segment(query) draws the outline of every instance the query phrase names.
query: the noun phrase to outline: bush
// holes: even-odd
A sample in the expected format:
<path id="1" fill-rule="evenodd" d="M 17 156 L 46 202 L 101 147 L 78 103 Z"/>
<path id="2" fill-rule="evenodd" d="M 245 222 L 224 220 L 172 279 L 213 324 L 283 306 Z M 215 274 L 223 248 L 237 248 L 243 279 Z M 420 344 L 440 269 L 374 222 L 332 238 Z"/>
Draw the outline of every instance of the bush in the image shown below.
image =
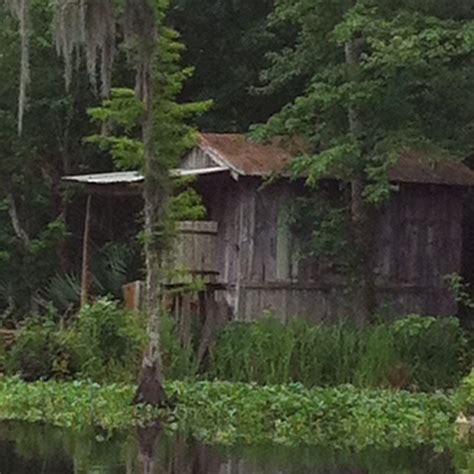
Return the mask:
<path id="1" fill-rule="evenodd" d="M 80 311 L 78 319 L 72 330 L 72 337 L 80 359 L 81 373 L 82 377 L 98 381 L 115 380 L 124 382 L 136 381 L 146 342 L 145 321 L 143 317 L 125 310 L 114 301 L 104 298 L 91 305 L 87 305 Z"/>
<path id="2" fill-rule="evenodd" d="M 146 330 L 146 317 L 125 310 L 116 302 L 105 298 L 84 307 L 71 327 L 66 331 L 60 331 L 52 321 L 39 321 L 30 323 L 18 333 L 16 343 L 3 357 L 3 346 L 0 345 L 0 371 L 5 361 L 7 375 L 17 375 L 27 381 L 71 378 L 73 376 L 98 382 L 124 382 L 135 383 L 137 380 L 147 339 Z M 196 370 L 193 350 L 183 350 L 176 335 L 176 330 L 173 320 L 164 316 L 161 327 L 161 338 L 165 378 L 182 379 L 194 375 Z"/>
<path id="3" fill-rule="evenodd" d="M 69 333 L 57 330 L 54 324 L 49 321 L 36 321 L 30 323 L 18 332 L 15 344 L 5 353 L 5 369 L 8 374 L 15 374 L 27 381 L 71 378 L 79 371 L 79 358 Z"/>
<path id="4" fill-rule="evenodd" d="M 220 335 L 212 355 L 210 376 L 222 380 L 266 384 L 300 382 L 307 386 L 335 386 L 343 384 L 351 384 L 361 387 L 380 387 L 409 388 L 413 390 L 426 390 L 451 388 L 457 385 L 465 373 L 470 361 L 467 341 L 457 319 L 451 318 L 440 319 L 411 316 L 389 325 L 379 324 L 359 329 L 350 324 L 312 326 L 302 321 L 295 321 L 286 326 L 274 320 L 268 319 L 253 323 L 234 323 Z"/>
<path id="5" fill-rule="evenodd" d="M 452 388 L 458 385 L 471 366 L 471 362 L 466 335 L 460 326 L 459 320 L 455 318 L 439 318 L 411 316 L 394 323 L 392 327 L 395 344 L 400 364 L 407 368 L 411 381 L 421 389 L 426 390 L 433 388 Z"/>

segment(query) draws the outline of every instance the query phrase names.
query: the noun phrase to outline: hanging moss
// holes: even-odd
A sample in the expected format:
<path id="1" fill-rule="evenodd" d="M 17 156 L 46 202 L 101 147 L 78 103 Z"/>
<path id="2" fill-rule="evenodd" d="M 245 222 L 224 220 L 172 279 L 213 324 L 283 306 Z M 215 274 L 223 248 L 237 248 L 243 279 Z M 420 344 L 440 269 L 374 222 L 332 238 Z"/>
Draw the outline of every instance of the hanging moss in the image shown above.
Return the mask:
<path id="1" fill-rule="evenodd" d="M 82 48 L 85 53 L 87 69 L 93 89 L 97 91 L 97 77 L 100 77 L 100 88 L 102 97 L 108 96 L 111 86 L 112 69 L 115 55 L 116 21 L 116 15 L 113 0 L 80 0 L 80 2 L 72 2 L 68 0 L 56 0 L 54 25 L 55 29 L 55 40 L 58 53 L 63 57 L 65 64 L 65 77 L 67 87 L 71 82 L 74 63 L 78 64 Z"/>
<path id="2" fill-rule="evenodd" d="M 6 0 L 6 4 L 13 15 L 19 22 L 19 31 L 21 39 L 21 62 L 20 79 L 18 103 L 18 130 L 20 134 L 22 133 L 24 113 L 27 105 L 27 89 L 31 81 L 30 70 L 30 39 L 31 33 L 30 10 L 30 0 Z"/>

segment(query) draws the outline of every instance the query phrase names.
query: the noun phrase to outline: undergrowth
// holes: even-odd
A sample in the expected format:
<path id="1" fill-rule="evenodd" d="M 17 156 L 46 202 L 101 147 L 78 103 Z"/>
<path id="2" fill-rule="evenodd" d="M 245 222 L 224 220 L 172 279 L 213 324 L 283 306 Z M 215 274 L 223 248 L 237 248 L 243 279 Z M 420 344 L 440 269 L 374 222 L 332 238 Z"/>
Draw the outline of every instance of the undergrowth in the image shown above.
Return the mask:
<path id="1" fill-rule="evenodd" d="M 184 348 L 177 327 L 172 318 L 166 316 L 161 323 L 161 344 L 164 376 L 168 380 L 217 380 L 267 385 L 300 383 L 308 387 L 335 387 L 347 384 L 360 388 L 385 388 L 406 389 L 414 392 L 456 388 L 472 365 L 471 342 L 455 318 L 436 318 L 411 316 L 389 324 L 379 323 L 360 329 L 349 323 L 312 325 L 300 320 L 295 320 L 286 325 L 269 318 L 251 323 L 232 323 L 219 332 L 202 364 L 198 366 L 196 354 L 200 339 L 199 330 L 193 336 L 193 343 Z M 0 365 L 7 376 L 19 375 L 23 380 L 90 380 L 101 383 L 135 383 L 139 375 L 142 356 L 147 341 L 144 316 L 125 311 L 112 301 L 103 298 L 93 305 L 85 307 L 70 326 L 61 330 L 53 322 L 32 319 L 17 335 L 15 344 L 7 350 L 0 350 Z"/>

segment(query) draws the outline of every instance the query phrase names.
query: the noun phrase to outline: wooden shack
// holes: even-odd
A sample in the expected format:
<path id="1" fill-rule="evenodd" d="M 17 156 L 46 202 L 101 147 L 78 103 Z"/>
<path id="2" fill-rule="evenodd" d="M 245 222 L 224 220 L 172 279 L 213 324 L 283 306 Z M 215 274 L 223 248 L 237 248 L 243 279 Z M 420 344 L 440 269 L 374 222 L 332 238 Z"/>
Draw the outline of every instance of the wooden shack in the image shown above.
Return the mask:
<path id="1" fill-rule="evenodd" d="M 299 258 L 293 236 L 279 224 L 289 201 L 296 197 L 300 183 L 284 179 L 263 187 L 264 180 L 277 171 L 282 170 L 291 157 L 285 150 L 277 145 L 261 145 L 250 142 L 243 135 L 221 134 L 202 134 L 198 147 L 182 160 L 182 169 L 201 169 L 219 166 L 227 170 L 202 176 L 198 183 L 210 219 L 218 223 L 218 268 L 221 282 L 226 286 L 225 296 L 239 320 L 251 320 L 269 312 L 284 320 L 301 316 L 314 321 L 331 320 L 351 314 L 352 304 L 350 285 L 321 268 L 314 260 L 309 262 Z M 457 306 L 446 284 L 445 275 L 461 272 L 463 240 L 463 197 L 466 187 L 474 185 L 474 173 L 463 164 L 443 162 L 433 164 L 420 155 L 403 155 L 389 176 L 399 189 L 379 212 L 373 232 L 376 236 L 375 261 L 379 305 L 387 307 L 393 312 L 438 315 L 456 314 Z"/>
<path id="2" fill-rule="evenodd" d="M 272 314 L 285 321 L 299 316 L 312 321 L 332 321 L 342 317 L 351 317 L 352 306 L 351 285 L 330 273 L 315 260 L 309 261 L 299 258 L 295 237 L 281 223 L 282 215 L 301 190 L 301 183 L 284 179 L 268 184 L 265 180 L 274 173 L 282 170 L 291 158 L 290 154 L 277 144 L 264 145 L 252 143 L 244 135 L 226 134 L 201 134 L 198 146 L 182 160 L 181 168 L 174 172 L 180 175 L 193 175 L 197 177 L 196 187 L 202 196 L 208 212 L 208 220 L 214 222 L 217 233 L 212 265 L 216 272 L 215 281 L 219 289 L 219 298 L 227 302 L 237 320 L 252 320 L 266 314 Z M 466 188 L 474 185 L 474 173 L 463 164 L 443 162 L 433 163 L 421 156 L 413 154 L 401 157 L 398 165 L 391 171 L 390 179 L 399 189 L 379 211 L 373 232 L 376 236 L 375 257 L 379 306 L 388 306 L 392 312 L 437 315 L 456 314 L 457 306 L 445 283 L 445 275 L 461 272 L 463 240 L 463 198 Z M 84 182 L 82 177 L 68 177 L 67 182 Z M 114 186 L 126 184 L 117 173 Z M 88 178 L 97 187 L 101 178 Z M 138 184 L 134 174 L 132 186 Z"/>

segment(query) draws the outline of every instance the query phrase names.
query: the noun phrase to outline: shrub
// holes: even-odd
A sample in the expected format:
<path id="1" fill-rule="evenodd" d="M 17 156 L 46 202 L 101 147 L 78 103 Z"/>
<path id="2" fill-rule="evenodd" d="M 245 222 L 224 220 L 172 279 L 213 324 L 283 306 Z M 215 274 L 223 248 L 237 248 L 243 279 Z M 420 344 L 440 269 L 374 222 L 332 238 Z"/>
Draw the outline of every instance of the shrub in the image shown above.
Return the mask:
<path id="1" fill-rule="evenodd" d="M 394 334 L 394 338 L 400 364 L 409 368 L 410 376 L 412 383 L 422 390 L 428 390 L 433 387 L 440 388 L 451 388 L 458 385 L 470 366 L 470 359 L 466 335 L 460 326 L 459 320 L 455 318 L 439 318 L 410 316 L 394 323 L 392 327 Z"/>
<path id="2" fill-rule="evenodd" d="M 68 378 L 74 376 L 99 382 L 124 382 L 135 383 L 139 373 L 146 341 L 146 317 L 122 309 L 117 302 L 105 298 L 84 307 L 71 327 L 66 331 L 60 331 L 52 321 L 39 321 L 30 323 L 18 333 L 16 342 L 4 357 L 4 348 L 0 344 L 0 372 L 3 368 L 5 358 L 6 374 L 11 375 L 18 375 L 26 381 Z M 185 350 L 180 345 L 173 320 L 167 316 L 162 319 L 161 338 L 165 378 L 182 379 L 195 375 L 196 367 L 193 349 Z"/>
<path id="3" fill-rule="evenodd" d="M 81 376 L 99 381 L 111 380 L 130 381 L 136 380 L 146 341 L 145 319 L 141 316 L 122 309 L 117 302 L 104 298 L 91 305 L 87 305 L 80 311 L 78 319 L 72 330 L 72 336 L 78 353 L 80 357 L 81 371 Z"/>
<path id="4" fill-rule="evenodd" d="M 53 378 L 60 379 L 69 378 L 75 375 L 79 368 L 79 358 L 70 336 L 67 332 L 58 331 L 52 321 L 35 321 L 22 328 L 17 335 L 15 344 L 5 353 L 5 366 L 7 374 L 16 374 L 26 381 L 32 381 L 42 379 L 48 380 Z"/>

